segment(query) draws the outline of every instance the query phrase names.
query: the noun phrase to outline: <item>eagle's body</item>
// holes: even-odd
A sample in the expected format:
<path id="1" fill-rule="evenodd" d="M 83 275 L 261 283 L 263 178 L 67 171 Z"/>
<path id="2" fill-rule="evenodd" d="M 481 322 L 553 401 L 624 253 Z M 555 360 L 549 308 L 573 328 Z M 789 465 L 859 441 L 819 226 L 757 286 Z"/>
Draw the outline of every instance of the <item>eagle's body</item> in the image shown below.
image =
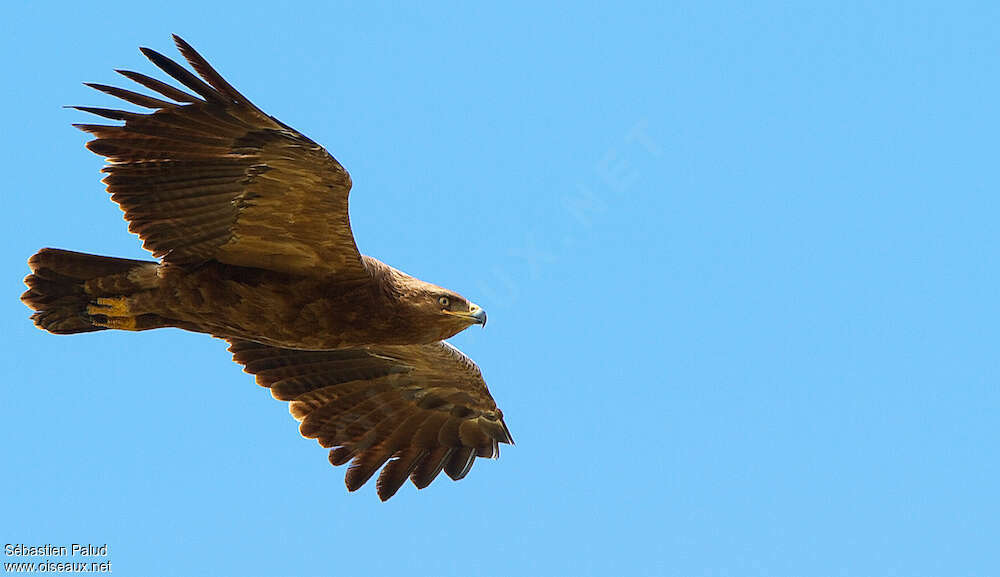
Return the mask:
<path id="1" fill-rule="evenodd" d="M 396 345 L 433 343 L 450 337 L 469 325 L 461 318 L 450 324 L 429 322 L 408 296 L 421 282 L 371 257 L 363 257 L 368 272 L 364 277 L 341 280 L 334 275 L 325 277 L 297 275 L 263 269 L 237 266 L 210 261 L 193 268 L 152 262 L 143 263 L 123 272 L 91 280 L 89 284 L 91 296 L 119 299 L 90 305 L 91 316 L 103 314 L 114 328 L 138 330 L 167 327 L 176 327 L 226 338 L 248 339 L 275 346 L 306 350 L 322 350 L 378 344 Z M 59 333 L 61 327 L 54 325 L 48 329 Z"/>
<path id="2" fill-rule="evenodd" d="M 87 147 L 109 160 L 104 181 L 130 226 L 160 261 L 137 261 L 44 248 L 28 260 L 32 270 L 22 300 L 37 312 L 32 316 L 38 326 L 59 335 L 110 329 L 138 331 L 171 326 L 228 339 L 235 358 L 279 399 L 287 400 L 303 434 L 332 449 L 329 460 L 337 466 L 352 460 L 347 476 L 348 489 L 355 490 L 384 465 L 378 481 L 378 496 L 387 500 L 409 476 L 418 489 L 429 484 L 442 469 L 455 480 L 464 477 L 476 457 L 498 457 L 498 444 L 513 441 L 475 363 L 443 341 L 473 324 L 486 324 L 485 312 L 456 293 L 412 277 L 357 251 L 347 212 L 351 180 L 346 170 L 322 147 L 256 107 L 229 84 L 188 44 L 175 36 L 178 47 L 201 78 L 151 49 L 142 52 L 194 95 L 137 72 L 118 71 L 168 100 L 105 85 L 90 86 L 153 111 L 148 114 L 101 108 L 79 108 L 124 125 L 76 125 L 96 137 Z"/>

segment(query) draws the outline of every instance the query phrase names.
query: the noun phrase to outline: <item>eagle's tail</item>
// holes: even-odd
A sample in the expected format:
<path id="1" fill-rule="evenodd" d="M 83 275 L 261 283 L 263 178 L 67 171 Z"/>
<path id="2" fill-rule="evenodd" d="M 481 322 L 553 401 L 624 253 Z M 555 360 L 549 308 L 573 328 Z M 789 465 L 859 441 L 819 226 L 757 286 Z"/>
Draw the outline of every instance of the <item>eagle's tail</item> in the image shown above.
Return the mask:
<path id="1" fill-rule="evenodd" d="M 36 311 L 31 318 L 38 327 L 56 334 L 70 334 L 114 328 L 142 329 L 154 327 L 136 326 L 136 317 L 115 316 L 115 302 L 136 291 L 152 287 L 147 285 L 155 280 L 157 263 L 87 254 L 58 249 L 42 248 L 27 261 L 32 272 L 24 281 L 29 288 L 20 298 L 25 304 Z"/>

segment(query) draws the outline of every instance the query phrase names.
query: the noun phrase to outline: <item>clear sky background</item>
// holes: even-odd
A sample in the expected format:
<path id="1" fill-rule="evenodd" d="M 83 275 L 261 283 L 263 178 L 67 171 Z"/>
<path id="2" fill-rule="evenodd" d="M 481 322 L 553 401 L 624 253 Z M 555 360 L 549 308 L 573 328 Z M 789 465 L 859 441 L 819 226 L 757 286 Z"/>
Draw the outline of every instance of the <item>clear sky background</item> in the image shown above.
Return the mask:
<path id="1" fill-rule="evenodd" d="M 5 543 L 109 543 L 115 575 L 948 576 L 1000 574 L 997 434 L 1000 405 L 997 164 L 1000 90 L 1000 11 L 990 3 L 800 5 L 786 2 L 539 6 L 520 4 L 470 10 L 459 3 L 422 9 L 217 2 L 17 4 L 6 7 L 2 26 L 4 225 L 0 231 L 3 391 L 0 406 L 0 539 Z M 409 484 L 383 505 L 370 485 L 351 495 L 317 443 L 302 439 L 288 410 L 230 361 L 223 341 L 175 330 L 56 337 L 33 328 L 19 299 L 28 256 L 43 245 L 132 258 L 147 257 L 98 182 L 102 160 L 82 147 L 87 137 L 69 126 L 90 119 L 62 105 L 112 105 L 80 82 L 123 83 L 112 69 L 156 70 L 136 50 L 141 44 L 175 56 L 169 33 L 180 33 L 256 104 L 326 146 L 352 173 L 351 217 L 360 249 L 426 280 L 457 290 L 489 310 L 489 328 L 470 330 L 452 340 L 479 363 L 518 443 L 456 484 L 443 477 L 419 493 Z"/>

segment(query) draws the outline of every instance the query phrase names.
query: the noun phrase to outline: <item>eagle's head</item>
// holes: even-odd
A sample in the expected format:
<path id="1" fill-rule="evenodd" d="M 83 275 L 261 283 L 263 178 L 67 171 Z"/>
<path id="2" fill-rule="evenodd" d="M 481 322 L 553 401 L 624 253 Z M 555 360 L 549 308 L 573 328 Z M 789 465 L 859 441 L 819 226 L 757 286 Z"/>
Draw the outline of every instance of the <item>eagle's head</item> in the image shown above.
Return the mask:
<path id="1" fill-rule="evenodd" d="M 393 310 L 393 325 L 397 325 L 397 330 L 407 335 L 407 342 L 429 342 L 446 339 L 473 325 L 486 325 L 487 317 L 485 310 L 456 292 L 441 287 L 421 280 L 379 262 L 380 266 L 380 285 L 391 303 L 388 308 Z"/>
<path id="2" fill-rule="evenodd" d="M 410 284 L 403 299 L 406 311 L 403 316 L 407 319 L 410 329 L 421 334 L 420 340 L 444 340 L 473 325 L 485 325 L 487 318 L 485 310 L 453 291 L 428 283 L 414 279 L 415 283 Z"/>
<path id="3" fill-rule="evenodd" d="M 419 317 L 426 326 L 436 327 L 441 333 L 440 339 L 446 339 L 458 333 L 472 325 L 480 325 L 485 326 L 487 319 L 486 311 L 474 303 L 455 292 L 425 282 L 413 300 L 414 307 L 419 310 Z"/>

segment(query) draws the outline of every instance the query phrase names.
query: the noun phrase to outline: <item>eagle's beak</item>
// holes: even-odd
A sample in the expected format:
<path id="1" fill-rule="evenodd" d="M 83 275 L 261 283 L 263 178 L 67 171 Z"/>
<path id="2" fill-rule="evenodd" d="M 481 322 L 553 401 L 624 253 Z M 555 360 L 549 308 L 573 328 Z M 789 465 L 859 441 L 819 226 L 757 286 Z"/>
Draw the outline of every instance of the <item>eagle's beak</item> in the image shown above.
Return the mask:
<path id="1" fill-rule="evenodd" d="M 479 324 L 485 327 L 487 320 L 487 316 L 486 311 L 477 305 L 470 303 L 470 316 Z"/>

